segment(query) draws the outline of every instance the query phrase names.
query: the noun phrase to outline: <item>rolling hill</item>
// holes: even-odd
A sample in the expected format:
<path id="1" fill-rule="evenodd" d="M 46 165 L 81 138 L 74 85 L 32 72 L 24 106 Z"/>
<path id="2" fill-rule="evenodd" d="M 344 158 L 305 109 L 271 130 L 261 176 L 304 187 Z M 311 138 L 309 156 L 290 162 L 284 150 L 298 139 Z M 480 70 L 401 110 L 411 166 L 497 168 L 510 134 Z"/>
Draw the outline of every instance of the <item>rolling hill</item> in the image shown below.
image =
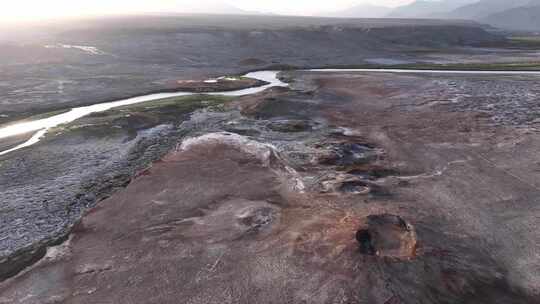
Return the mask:
<path id="1" fill-rule="evenodd" d="M 528 31 L 540 31 L 540 4 L 535 6 L 527 6 L 515 8 L 492 14 L 482 19 L 483 22 L 496 26 L 496 27 L 513 30 Z"/>
<path id="2" fill-rule="evenodd" d="M 386 16 L 392 9 L 388 7 L 372 5 L 357 5 L 344 10 L 334 12 L 326 15 L 326 16 L 331 17 L 354 18 L 381 18 Z"/>
<path id="3" fill-rule="evenodd" d="M 463 6 L 456 9 L 448 13 L 445 17 L 450 18 L 479 20 L 487 17 L 491 15 L 511 9 L 524 6 L 530 5 L 531 0 L 480 0 L 478 2 Z"/>
<path id="4" fill-rule="evenodd" d="M 391 11 L 387 16 L 393 18 L 437 18 L 444 17 L 445 14 L 459 8 L 477 1 L 478 0 L 446 0 L 438 1 L 418 0 L 408 5 L 398 7 Z"/>

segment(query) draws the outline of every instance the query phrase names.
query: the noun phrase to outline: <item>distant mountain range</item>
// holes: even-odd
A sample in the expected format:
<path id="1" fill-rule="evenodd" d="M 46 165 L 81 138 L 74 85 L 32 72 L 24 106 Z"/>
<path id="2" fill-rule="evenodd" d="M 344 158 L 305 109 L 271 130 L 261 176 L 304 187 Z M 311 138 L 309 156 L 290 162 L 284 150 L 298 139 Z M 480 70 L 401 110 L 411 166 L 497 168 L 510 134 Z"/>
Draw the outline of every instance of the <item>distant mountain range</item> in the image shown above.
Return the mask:
<path id="1" fill-rule="evenodd" d="M 445 17 L 452 18 L 471 19 L 478 20 L 500 12 L 518 7 L 530 5 L 531 0 L 480 0 L 478 2 L 463 6 L 447 13 Z"/>
<path id="2" fill-rule="evenodd" d="M 413 3 L 391 9 L 386 7 L 371 5 L 361 5 L 352 7 L 348 9 L 332 13 L 327 16 L 335 17 L 360 18 L 424 18 L 447 19 L 468 19 L 490 24 L 501 28 L 519 30 L 540 31 L 540 0 L 416 0 Z"/>
<path id="3" fill-rule="evenodd" d="M 387 16 L 393 18 L 438 18 L 444 17 L 444 15 L 459 8 L 470 4 L 479 1 L 477 0 L 444 0 L 438 1 L 418 0 L 408 5 L 398 7 L 391 11 Z"/>
<path id="4" fill-rule="evenodd" d="M 483 22 L 490 24 L 497 27 L 502 28 L 514 30 L 529 31 L 540 31 L 540 5 L 531 6 L 519 7 L 515 8 L 492 14 L 482 19 Z"/>
<path id="5" fill-rule="evenodd" d="M 515 30 L 540 31 L 540 0 L 417 0 L 409 4 L 393 8 L 367 4 L 357 5 L 344 10 L 323 14 L 327 17 L 356 18 L 409 18 L 456 19 L 472 20 L 493 25 L 500 28 Z M 203 13 L 249 15 L 259 15 L 263 13 L 242 10 L 221 0 L 206 0 L 204 1 L 191 1 L 172 9 L 177 12 L 186 13 Z"/>
<path id="6" fill-rule="evenodd" d="M 215 14 L 238 15 L 255 15 L 262 14 L 259 12 L 249 11 L 243 10 L 222 0 L 207 0 L 203 1 L 183 1 L 178 5 L 174 5 L 167 10 L 169 12 L 182 13 L 205 14 Z"/>
<path id="7" fill-rule="evenodd" d="M 326 16 L 331 17 L 356 18 L 382 18 L 387 16 L 392 10 L 392 8 L 381 6 L 372 5 L 366 4 L 368 5 L 359 5 L 343 10 L 326 14 Z"/>

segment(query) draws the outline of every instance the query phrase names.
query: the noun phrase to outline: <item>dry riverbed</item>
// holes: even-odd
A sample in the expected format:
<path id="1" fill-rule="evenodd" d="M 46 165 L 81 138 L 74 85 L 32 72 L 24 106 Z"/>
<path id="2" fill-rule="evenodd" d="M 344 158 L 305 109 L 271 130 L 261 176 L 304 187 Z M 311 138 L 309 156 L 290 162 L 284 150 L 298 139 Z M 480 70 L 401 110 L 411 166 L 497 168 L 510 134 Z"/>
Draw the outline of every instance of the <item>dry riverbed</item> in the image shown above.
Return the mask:
<path id="1" fill-rule="evenodd" d="M 144 104 L 93 115 L 61 128 L 33 148 L 0 158 L 3 200 L 10 202 L 1 212 L 7 220 L 0 229 L 11 237 L 3 253 L 27 244 L 59 243 L 67 231 L 72 231 L 67 240 L 49 250 L 39 262 L 0 284 L 0 303 L 330 303 L 490 303 L 540 303 L 540 238 L 535 229 L 540 224 L 537 200 L 540 190 L 540 144 L 537 76 L 436 75 L 287 72 L 284 76 L 292 82 L 292 89 L 275 88 L 256 95 L 230 99 L 196 97 Z M 400 248 L 386 248 L 397 240 Z M 93 202 L 105 198 L 95 207 Z"/>

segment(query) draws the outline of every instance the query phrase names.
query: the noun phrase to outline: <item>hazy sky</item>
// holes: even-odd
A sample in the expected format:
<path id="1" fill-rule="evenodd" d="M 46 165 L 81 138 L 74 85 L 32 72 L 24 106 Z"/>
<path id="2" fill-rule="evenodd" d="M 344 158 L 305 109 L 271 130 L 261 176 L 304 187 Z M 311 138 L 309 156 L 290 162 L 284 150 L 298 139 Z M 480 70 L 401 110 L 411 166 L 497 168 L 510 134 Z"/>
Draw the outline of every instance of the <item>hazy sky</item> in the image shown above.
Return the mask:
<path id="1" fill-rule="evenodd" d="M 314 15 L 318 13 L 336 11 L 357 4 L 371 4 L 393 6 L 405 4 L 414 0 L 1 0 L 0 20 L 27 20 L 66 16 L 96 15 L 125 13 L 166 11 L 173 12 L 218 12 L 226 10 L 227 4 L 247 10 L 285 14 Z"/>
<path id="2" fill-rule="evenodd" d="M 268 11 L 278 13 L 301 14 L 311 14 L 321 12 L 330 12 L 339 10 L 358 4 L 370 4 L 386 6 L 396 6 L 412 2 L 412 0 L 238 0 L 234 1 L 226 1 L 239 7 L 251 10 L 264 11 Z"/>

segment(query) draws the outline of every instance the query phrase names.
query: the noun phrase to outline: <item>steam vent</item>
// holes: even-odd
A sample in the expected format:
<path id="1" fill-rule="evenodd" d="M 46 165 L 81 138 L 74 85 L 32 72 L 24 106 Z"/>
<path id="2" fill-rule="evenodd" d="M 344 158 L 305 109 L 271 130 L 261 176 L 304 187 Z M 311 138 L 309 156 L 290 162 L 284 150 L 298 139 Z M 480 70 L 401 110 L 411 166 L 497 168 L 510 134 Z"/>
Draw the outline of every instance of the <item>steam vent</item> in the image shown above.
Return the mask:
<path id="1" fill-rule="evenodd" d="M 399 216 L 386 214 L 374 215 L 369 216 L 367 221 L 368 225 L 367 229 L 361 229 L 357 231 L 356 238 L 360 245 L 360 251 L 365 254 L 386 257 L 400 258 L 404 259 L 414 257 L 416 253 L 417 243 L 416 234 L 412 225 L 408 223 Z"/>

